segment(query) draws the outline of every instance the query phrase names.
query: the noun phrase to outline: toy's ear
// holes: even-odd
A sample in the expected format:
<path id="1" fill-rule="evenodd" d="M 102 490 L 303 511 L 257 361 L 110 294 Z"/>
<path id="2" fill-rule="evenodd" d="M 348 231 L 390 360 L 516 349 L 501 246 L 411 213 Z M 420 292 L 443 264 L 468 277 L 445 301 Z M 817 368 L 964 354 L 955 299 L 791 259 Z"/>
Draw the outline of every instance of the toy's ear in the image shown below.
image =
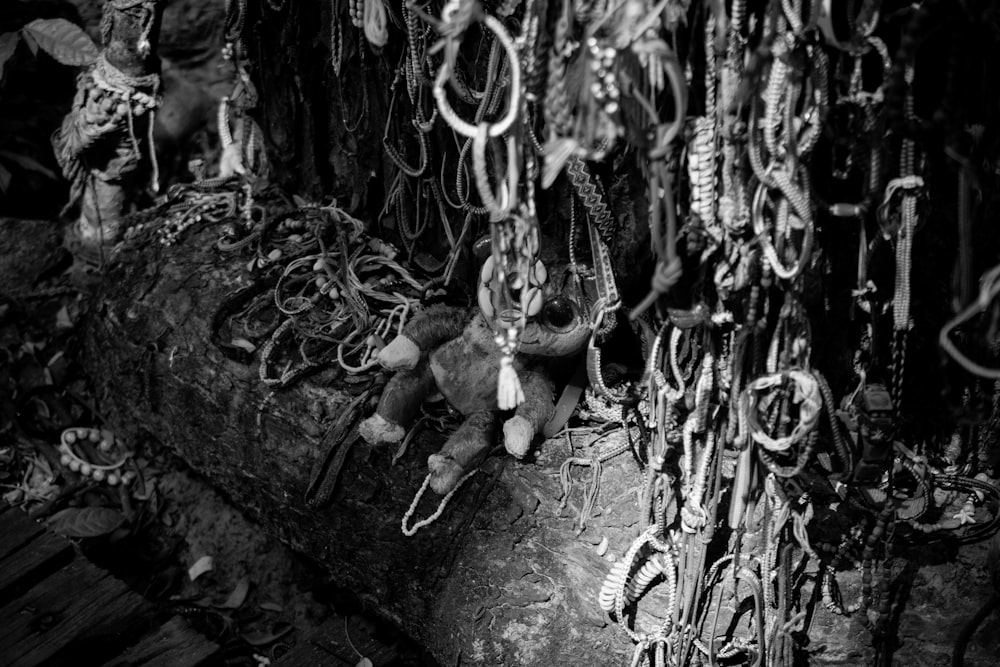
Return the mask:
<path id="1" fill-rule="evenodd" d="M 492 255 L 492 238 L 487 234 L 476 241 L 473 245 L 473 254 L 476 259 L 477 263 L 481 264 L 486 261 L 486 259 Z"/>

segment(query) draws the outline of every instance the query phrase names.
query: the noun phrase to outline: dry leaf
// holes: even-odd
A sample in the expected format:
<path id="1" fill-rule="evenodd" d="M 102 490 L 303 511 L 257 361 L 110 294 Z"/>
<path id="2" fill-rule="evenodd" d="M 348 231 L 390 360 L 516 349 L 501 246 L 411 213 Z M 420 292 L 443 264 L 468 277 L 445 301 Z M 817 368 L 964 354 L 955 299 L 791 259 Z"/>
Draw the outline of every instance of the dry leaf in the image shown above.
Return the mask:
<path id="1" fill-rule="evenodd" d="M 189 580 L 194 581 L 201 575 L 213 569 L 213 558 L 210 556 L 202 556 L 189 568 L 188 572 Z"/>
<path id="2" fill-rule="evenodd" d="M 225 602 L 217 606 L 227 609 L 238 609 L 245 602 L 249 589 L 249 578 L 243 577 L 237 584 Z"/>
<path id="3" fill-rule="evenodd" d="M 6 63 L 13 55 L 19 41 L 19 36 L 17 32 L 7 32 L 0 35 L 0 79 L 2 79 Z"/>
<path id="4" fill-rule="evenodd" d="M 231 345 L 238 347 L 245 350 L 250 353 L 256 351 L 257 347 L 254 343 L 244 338 L 233 338 L 230 342 Z"/>
<path id="5" fill-rule="evenodd" d="M 257 632 L 241 633 L 241 637 L 249 644 L 253 646 L 263 646 L 274 642 L 291 632 L 295 628 L 289 623 L 280 622 L 275 624 L 272 628 L 272 632 Z"/>
<path id="6" fill-rule="evenodd" d="M 279 613 L 283 611 L 283 607 L 277 603 L 271 602 L 264 602 L 260 603 L 259 607 L 264 610 Z"/>
<path id="7" fill-rule="evenodd" d="M 41 49 L 47 52 L 56 60 L 64 65 L 79 66 L 88 65 L 96 61 L 99 55 L 98 47 L 80 27 L 66 19 L 57 18 L 53 19 L 37 19 L 22 27 L 22 34 L 30 35 Z"/>
<path id="8" fill-rule="evenodd" d="M 74 327 L 73 323 L 69 315 L 67 307 L 63 305 L 56 315 L 56 320 L 55 324 L 57 329 L 69 329 Z"/>
<path id="9" fill-rule="evenodd" d="M 84 507 L 82 508 L 68 508 L 58 512 L 48 519 L 47 525 L 55 533 L 69 537 L 93 537 L 111 533 L 125 522 L 125 516 L 117 510 L 103 507 Z"/>

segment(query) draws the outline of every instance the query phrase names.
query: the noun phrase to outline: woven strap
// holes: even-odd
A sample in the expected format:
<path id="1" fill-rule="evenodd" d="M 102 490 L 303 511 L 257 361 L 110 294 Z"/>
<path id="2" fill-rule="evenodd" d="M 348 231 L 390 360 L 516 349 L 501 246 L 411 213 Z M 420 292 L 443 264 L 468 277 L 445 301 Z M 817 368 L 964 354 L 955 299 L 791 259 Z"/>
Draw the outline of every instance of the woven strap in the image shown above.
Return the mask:
<path id="1" fill-rule="evenodd" d="M 586 211 L 590 222 L 597 227 L 603 242 L 610 244 L 615 234 L 614 221 L 605 200 L 603 189 L 599 183 L 593 179 L 585 163 L 579 156 L 574 154 L 567 159 L 567 170 L 570 176 L 571 182 Z"/>

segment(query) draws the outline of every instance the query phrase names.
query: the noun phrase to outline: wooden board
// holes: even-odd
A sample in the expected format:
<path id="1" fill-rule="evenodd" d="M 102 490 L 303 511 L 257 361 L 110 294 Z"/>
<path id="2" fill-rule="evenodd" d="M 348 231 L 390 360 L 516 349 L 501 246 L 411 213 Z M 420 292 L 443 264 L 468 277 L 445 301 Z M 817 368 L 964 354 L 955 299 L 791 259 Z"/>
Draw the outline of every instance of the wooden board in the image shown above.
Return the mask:
<path id="1" fill-rule="evenodd" d="M 74 550 L 71 543 L 46 532 L 41 532 L 21 548 L 0 559 L 0 605 L 20 595 L 73 560 Z M 37 525 L 21 513 L 14 511 L 3 517 L 4 530 L 15 523 L 27 522 Z"/>
<path id="2" fill-rule="evenodd" d="M 73 664 L 74 656 L 87 655 L 89 659 L 99 659 L 103 654 L 110 657 L 145 630 L 151 616 L 149 605 L 137 595 L 129 591 L 122 582 L 79 558 L 0 609 L 0 663 L 9 667 L 30 666 L 42 664 Z"/>
<path id="3" fill-rule="evenodd" d="M 105 663 L 104 667 L 196 667 L 203 664 L 219 651 L 219 646 L 197 632 L 181 617 L 173 616 L 163 626 L 147 635 L 137 644 L 128 649 L 121 655 Z"/>
<path id="4" fill-rule="evenodd" d="M 2 506 L 0 512 L 0 667 L 99 665 L 105 663 L 119 667 L 197 667 L 219 651 L 219 647 L 196 632 L 181 617 L 175 617 L 159 628 L 153 620 L 154 608 L 117 579 L 85 560 L 70 541 L 47 531 L 21 511 Z M 156 628 L 143 638 L 142 633 L 151 628 Z"/>
<path id="5" fill-rule="evenodd" d="M 300 642 L 288 653 L 276 660 L 276 667 L 339 667 L 345 665 L 354 667 L 362 657 L 367 657 L 375 667 L 392 663 L 400 657 L 394 646 L 377 637 L 373 625 L 362 618 L 354 616 L 345 623 L 342 619 L 326 622 L 306 640 Z"/>
<path id="6" fill-rule="evenodd" d="M 8 557 L 29 543 L 36 537 L 44 532 L 44 527 L 28 518 L 18 511 L 13 510 L 9 513 L 5 513 L 3 527 L 3 533 L 0 537 L 0 560 Z"/>

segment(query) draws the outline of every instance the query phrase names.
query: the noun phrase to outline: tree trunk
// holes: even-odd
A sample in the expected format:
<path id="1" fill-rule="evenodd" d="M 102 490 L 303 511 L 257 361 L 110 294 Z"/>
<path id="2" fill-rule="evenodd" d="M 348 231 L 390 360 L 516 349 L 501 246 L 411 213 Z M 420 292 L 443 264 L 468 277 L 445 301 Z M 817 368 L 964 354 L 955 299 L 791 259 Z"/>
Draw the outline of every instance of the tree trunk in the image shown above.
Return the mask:
<path id="1" fill-rule="evenodd" d="M 545 442 L 536 460 L 521 462 L 495 456 L 453 498 L 439 520 L 407 539 L 399 525 L 424 477 L 427 456 L 439 448 L 444 436 L 432 433 L 417 438 L 399 464 L 391 466 L 392 451 L 373 450 L 359 441 L 350 449 L 337 490 L 328 505 L 314 509 L 305 502 L 310 481 L 339 444 L 325 437 L 350 401 L 364 389 L 335 369 L 325 370 L 270 398 L 253 367 L 228 359 L 211 343 L 213 318 L 226 296 L 249 285 L 240 260 L 221 261 L 212 249 L 218 230 L 190 231 L 181 245 L 164 248 L 155 243 L 119 256 L 108 269 L 106 287 L 89 330 L 90 367 L 103 389 L 103 407 L 123 434 L 137 442 L 149 439 L 168 445 L 277 536 L 326 567 L 338 583 L 361 594 L 372 609 L 390 617 L 445 664 L 530 665 L 628 664 L 634 645 L 598 606 L 597 597 L 614 555 L 623 554 L 640 530 L 639 493 L 643 477 L 627 454 L 606 463 L 593 515 L 579 533 L 578 518 L 594 469 L 571 467 L 575 482 L 564 510 L 561 506 L 560 466 L 570 456 L 588 459 L 596 449 L 562 438 Z M 260 100 L 255 114 L 266 138 L 274 181 L 306 196 L 336 196 L 342 207 L 376 226 L 391 172 L 380 147 L 392 75 L 385 62 L 396 62 L 400 45 L 390 43 L 378 58 L 346 19 L 347 7 L 335 2 L 343 26 L 340 77 L 331 61 L 331 3 L 249 2 L 245 39 Z M 990 594 L 986 576 L 969 564 L 981 562 L 986 547 L 963 548 L 960 578 L 950 554 L 926 552 L 901 581 L 913 609 L 898 619 L 903 646 L 894 655 L 901 665 L 941 665 L 962 622 Z M 873 654 L 870 637 L 855 621 L 834 615 L 817 603 L 809 631 L 812 665 L 870 664 Z M 624 284 L 635 279 L 647 241 L 632 223 L 613 248 Z M 619 219 L 645 210 L 641 181 L 628 172 L 614 184 Z M 652 614 L 665 607 L 662 586 L 642 601 L 636 625 L 647 630 L 661 623 Z M 986 661 L 996 646 L 996 624 L 980 629 L 981 643 L 968 651 Z M 838 573 L 845 605 L 855 601 L 861 586 L 858 572 Z M 433 513 L 437 496 L 422 501 L 414 519 Z"/>
<path id="2" fill-rule="evenodd" d="M 590 458 L 597 448 L 561 437 L 544 442 L 535 461 L 518 462 L 505 455 L 495 456 L 452 499 L 439 520 L 409 538 L 401 535 L 400 522 L 426 473 L 426 457 L 441 447 L 445 435 L 432 432 L 416 439 L 398 465 L 390 465 L 393 450 L 374 450 L 360 441 L 351 448 L 331 503 L 316 509 L 306 503 L 307 487 L 328 453 L 342 446 L 324 437 L 360 388 L 336 369 L 326 370 L 269 398 L 255 367 L 227 359 L 211 342 L 213 316 L 227 295 L 248 286 L 242 260 L 220 261 L 212 247 L 218 231 L 206 228 L 191 234 L 177 247 L 153 244 L 121 254 L 111 263 L 88 330 L 88 363 L 112 426 L 132 443 L 163 443 L 223 490 L 269 531 L 328 570 L 337 584 L 357 592 L 373 611 L 383 614 L 429 648 L 443 665 L 463 664 L 576 666 L 587 660 L 599 664 L 628 664 L 633 646 L 598 607 L 597 596 L 610 565 L 599 543 L 608 538 L 607 554 L 622 555 L 639 531 L 641 472 L 627 453 L 606 463 L 592 518 L 578 534 L 578 517 L 593 469 L 571 467 L 574 483 L 565 509 L 560 509 L 559 467 L 568 456 Z M 987 547 L 982 543 L 962 548 L 957 565 L 947 547 L 927 548 L 900 578 L 908 599 L 899 621 L 904 644 L 895 654 L 901 664 L 936 666 L 950 653 L 952 642 L 976 606 L 985 603 L 991 590 L 983 563 Z M 834 615 L 817 603 L 810 631 L 813 665 L 867 664 L 872 655 L 869 636 L 853 620 Z M 986 620 L 968 651 L 970 666 L 996 651 L 997 618 Z M 651 614 L 666 604 L 661 585 L 640 604 L 639 626 L 649 629 L 661 622 Z M 861 586 L 857 570 L 837 574 L 845 604 L 853 602 Z M 410 524 L 434 511 L 438 497 L 429 492 Z"/>

